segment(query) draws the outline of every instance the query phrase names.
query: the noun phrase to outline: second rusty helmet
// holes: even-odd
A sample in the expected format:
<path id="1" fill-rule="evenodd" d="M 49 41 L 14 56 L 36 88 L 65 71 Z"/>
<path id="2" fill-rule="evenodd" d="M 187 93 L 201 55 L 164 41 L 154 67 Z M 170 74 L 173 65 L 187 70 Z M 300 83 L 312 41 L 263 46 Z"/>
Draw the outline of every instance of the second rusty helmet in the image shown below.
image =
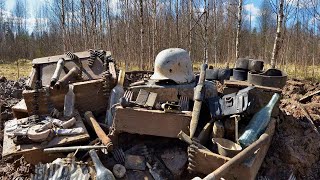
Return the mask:
<path id="1" fill-rule="evenodd" d="M 154 69 L 154 73 L 151 77 L 150 79 L 157 80 L 161 80 L 170 79 L 174 81 L 178 84 L 190 83 L 190 82 L 194 81 L 194 76 L 192 67 L 192 63 L 189 55 L 187 51 L 183 49 L 179 48 L 170 48 L 162 51 L 156 56 Z"/>

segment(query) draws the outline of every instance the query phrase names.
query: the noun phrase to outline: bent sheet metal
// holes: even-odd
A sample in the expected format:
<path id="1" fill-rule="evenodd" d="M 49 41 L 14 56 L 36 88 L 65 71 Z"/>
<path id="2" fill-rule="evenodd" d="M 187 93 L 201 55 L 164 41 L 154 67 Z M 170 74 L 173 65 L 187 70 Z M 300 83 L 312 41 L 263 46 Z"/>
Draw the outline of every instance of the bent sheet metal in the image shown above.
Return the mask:
<path id="1" fill-rule="evenodd" d="M 241 90 L 236 93 L 234 93 L 226 95 L 221 98 L 217 96 L 216 97 L 208 98 L 207 101 L 209 105 L 210 112 L 212 117 L 218 117 L 235 114 L 241 113 L 247 110 L 247 108 L 252 104 L 249 100 L 249 96 L 248 94 L 250 90 L 254 89 L 254 86 L 250 86 Z"/>

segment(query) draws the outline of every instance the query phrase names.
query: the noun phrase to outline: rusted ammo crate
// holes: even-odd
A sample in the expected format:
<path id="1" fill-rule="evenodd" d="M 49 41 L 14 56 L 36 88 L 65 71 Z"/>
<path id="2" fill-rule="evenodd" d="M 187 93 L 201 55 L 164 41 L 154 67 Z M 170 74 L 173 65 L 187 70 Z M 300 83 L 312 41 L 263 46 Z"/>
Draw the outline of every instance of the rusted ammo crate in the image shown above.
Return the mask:
<path id="1" fill-rule="evenodd" d="M 76 97 L 75 108 L 79 110 L 80 114 L 86 111 L 92 111 L 96 114 L 104 113 L 107 106 L 109 96 L 104 93 L 103 85 L 106 83 L 110 84 L 109 89 L 105 92 L 110 92 L 115 85 L 116 79 L 116 73 L 114 68 L 110 68 L 111 78 L 104 80 L 103 77 L 104 68 L 101 60 L 97 58 L 94 62 L 91 67 L 89 67 L 90 53 L 89 51 L 73 53 L 80 58 L 79 59 L 82 65 L 82 79 L 74 79 L 69 83 L 74 85 L 74 92 Z M 66 75 L 67 71 L 77 66 L 80 70 L 80 64 L 71 60 L 69 57 L 64 54 L 61 55 L 39 58 L 33 60 L 31 64 L 39 66 L 42 86 L 49 86 L 53 74 L 57 65 L 58 60 L 61 58 L 65 58 L 65 64 L 59 78 L 60 79 Z M 40 114 L 48 114 L 50 108 L 56 108 L 61 111 L 63 110 L 64 102 L 64 97 L 68 90 L 68 86 L 60 89 L 50 88 L 48 93 L 43 89 L 39 89 L 39 102 L 38 102 Z M 35 90 L 26 90 L 22 92 L 29 115 L 32 113 L 34 105 L 34 98 Z M 33 88 L 36 80 L 35 68 L 33 68 L 28 83 L 27 81 L 27 86 Z M 107 56 L 111 54 L 108 50 L 107 52 Z M 111 67 L 115 67 L 113 63 Z"/>
<path id="2" fill-rule="evenodd" d="M 181 130 L 188 134 L 189 132 L 189 126 L 191 118 L 191 112 L 181 113 L 182 114 L 176 113 L 165 113 L 164 111 L 156 110 L 149 110 L 141 108 L 123 108 L 120 106 L 115 107 L 114 126 L 116 131 L 120 133 L 122 132 L 126 132 L 134 134 L 149 135 L 159 136 L 164 137 L 177 138 L 178 134 Z"/>
<path id="3" fill-rule="evenodd" d="M 102 78 L 97 80 L 93 80 L 73 83 L 74 88 L 73 89 L 75 96 L 75 107 L 82 115 L 86 111 L 91 111 L 98 114 L 105 112 L 107 105 L 108 100 L 103 91 L 103 82 Z M 45 91 L 42 89 L 38 92 L 40 93 L 39 98 L 39 102 L 37 102 L 39 105 L 39 114 L 47 114 L 51 112 L 49 112 L 50 104 L 54 107 L 58 109 L 59 111 L 63 111 L 65 94 L 67 93 L 68 89 L 57 90 L 55 89 L 50 89 L 50 96 L 47 96 Z M 23 95 L 27 108 L 29 114 L 31 114 L 33 109 L 34 99 L 35 90 L 24 90 Z"/>
<path id="4" fill-rule="evenodd" d="M 56 64 L 60 58 L 64 58 L 65 60 L 65 65 L 64 65 L 69 71 L 72 67 L 76 67 L 80 68 L 80 65 L 70 59 L 69 57 L 64 54 L 60 55 L 38 58 L 33 60 L 32 63 L 34 65 L 38 65 L 40 69 L 41 78 L 42 84 L 43 86 L 47 86 L 50 85 L 51 78 L 55 70 L 56 66 Z M 92 67 L 89 67 L 90 52 L 88 51 L 82 51 L 84 52 L 80 52 L 74 53 L 74 54 L 79 57 L 80 60 L 83 67 L 83 79 L 84 81 L 89 80 L 98 79 L 102 78 L 102 72 L 104 71 L 103 66 L 103 62 L 100 60 L 96 59 Z M 28 82 L 27 81 L 27 86 L 34 88 L 34 86 L 36 78 L 35 72 L 35 68 L 33 68 L 30 74 L 30 78 Z M 63 68 L 59 78 L 60 79 L 65 76 L 67 72 L 66 73 Z M 107 51 L 107 55 L 111 55 L 111 52 Z"/>

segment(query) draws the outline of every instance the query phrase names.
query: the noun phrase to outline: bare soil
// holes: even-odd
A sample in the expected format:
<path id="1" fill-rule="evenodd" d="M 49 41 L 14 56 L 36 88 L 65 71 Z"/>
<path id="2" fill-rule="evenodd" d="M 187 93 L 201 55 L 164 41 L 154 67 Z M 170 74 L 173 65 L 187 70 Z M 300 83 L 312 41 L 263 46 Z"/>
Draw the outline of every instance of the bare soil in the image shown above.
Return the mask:
<path id="1" fill-rule="evenodd" d="M 280 106 L 281 111 L 275 134 L 271 145 L 260 170 L 259 175 L 271 179 L 287 179 L 291 174 L 295 175 L 297 179 L 320 179 L 320 166 L 319 162 L 320 156 L 319 152 L 320 148 L 320 136 L 318 131 L 314 130 L 314 127 L 307 119 L 297 102 L 300 98 L 306 94 L 308 94 L 320 89 L 319 83 L 313 83 L 309 81 L 293 80 L 289 80 L 282 93 L 283 97 Z M 313 121 L 317 129 L 320 124 L 319 118 L 320 96 L 314 96 L 311 101 L 305 104 L 305 108 L 313 119 Z"/>

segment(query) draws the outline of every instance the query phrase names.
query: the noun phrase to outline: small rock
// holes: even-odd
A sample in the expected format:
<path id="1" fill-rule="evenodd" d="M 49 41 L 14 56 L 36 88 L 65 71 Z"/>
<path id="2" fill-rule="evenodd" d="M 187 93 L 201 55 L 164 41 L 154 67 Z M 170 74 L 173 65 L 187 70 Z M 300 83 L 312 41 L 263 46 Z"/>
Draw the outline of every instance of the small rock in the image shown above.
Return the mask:
<path id="1" fill-rule="evenodd" d="M 115 164 L 113 167 L 113 173 L 116 178 L 120 178 L 124 177 L 124 176 L 126 172 L 126 170 L 124 166 L 120 164 Z"/>
<path id="2" fill-rule="evenodd" d="M 8 80 L 3 76 L 0 77 L 0 82 L 6 82 Z"/>
<path id="3" fill-rule="evenodd" d="M 125 162 L 125 167 L 126 169 L 139 170 L 145 170 L 146 168 L 145 157 L 136 155 L 126 155 Z"/>
<path id="4" fill-rule="evenodd" d="M 15 83 L 14 81 L 13 87 L 18 88 L 20 88 L 20 85 L 18 81 L 16 81 Z"/>
<path id="5" fill-rule="evenodd" d="M 14 89 L 12 92 L 12 97 L 19 99 L 23 98 L 22 97 L 22 90 L 20 89 Z"/>
<path id="6" fill-rule="evenodd" d="M 176 178 L 181 179 L 179 178 L 183 172 L 185 164 L 186 166 L 188 156 L 187 156 L 186 152 L 181 149 L 175 148 L 176 149 L 171 149 L 165 150 L 161 156 L 161 158 L 163 161 L 166 167 L 171 171 L 175 178 L 176 180 Z"/>

